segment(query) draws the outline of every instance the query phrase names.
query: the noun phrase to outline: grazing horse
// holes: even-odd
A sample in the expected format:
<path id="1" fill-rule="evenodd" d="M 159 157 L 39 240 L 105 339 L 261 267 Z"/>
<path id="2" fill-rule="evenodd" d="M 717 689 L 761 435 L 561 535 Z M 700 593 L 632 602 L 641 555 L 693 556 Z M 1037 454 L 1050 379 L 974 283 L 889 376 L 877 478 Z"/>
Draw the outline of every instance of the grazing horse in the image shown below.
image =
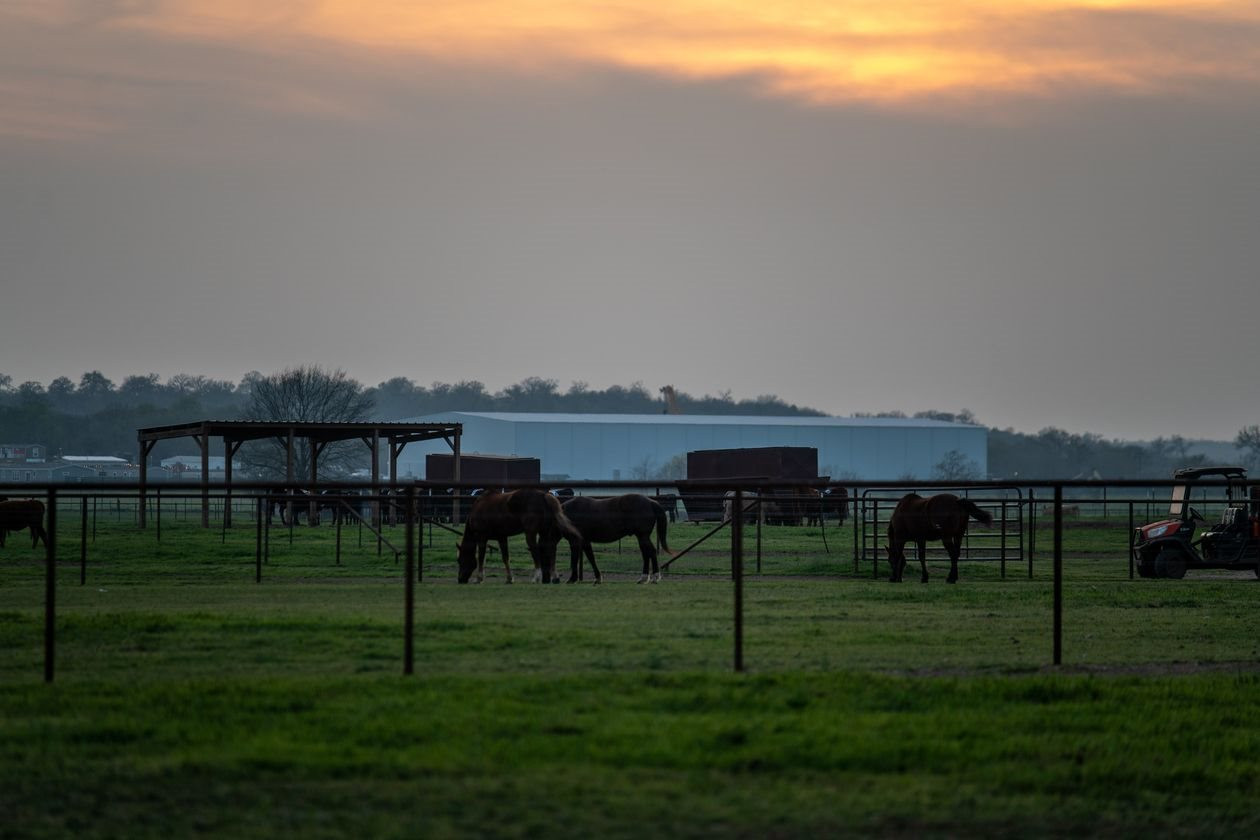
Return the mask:
<path id="1" fill-rule="evenodd" d="M 926 563 L 926 541 L 940 539 L 952 562 L 946 583 L 955 583 L 958 579 L 958 561 L 963 537 L 966 533 L 969 519 L 974 519 L 987 526 L 992 525 L 992 516 L 969 500 L 945 492 L 925 498 L 911 492 L 901 499 L 894 510 L 888 526 L 888 543 L 886 547 L 892 569 L 890 580 L 900 582 L 907 562 L 903 546 L 909 541 L 916 542 L 922 571 L 921 582 L 928 582 Z"/>
<path id="2" fill-rule="evenodd" d="M 599 578 L 599 572 L 594 559 L 592 544 L 613 542 L 627 536 L 633 536 L 637 539 L 642 558 L 642 574 L 637 583 L 658 583 L 661 577 L 658 562 L 658 553 L 651 540 L 654 527 L 660 544 L 672 557 L 676 553 L 669 549 L 666 536 L 668 519 L 664 507 L 649 497 L 639 494 L 626 494 L 608 498 L 574 497 L 563 503 L 563 512 L 582 534 L 582 550 Z"/>
<path id="3" fill-rule="evenodd" d="M 6 534 L 10 531 L 17 531 L 26 528 L 30 530 L 32 538 L 32 548 L 36 547 L 42 538 L 46 548 L 48 544 L 47 533 L 43 526 L 45 508 L 41 501 L 34 499 L 6 500 L 0 502 L 0 547 L 4 547 Z"/>
<path id="4" fill-rule="evenodd" d="M 493 539 L 498 543 L 506 571 L 506 582 L 511 583 L 513 579 L 508 554 L 507 537 L 523 533 L 535 566 L 534 579 L 549 584 L 555 576 L 556 547 L 561 539 L 567 539 L 571 549 L 571 573 L 568 583 L 576 582 L 581 555 L 582 534 L 566 517 L 557 498 L 542 490 L 524 488 L 508 492 L 489 490 L 478 496 L 468 515 L 462 540 L 457 543 L 458 559 L 458 583 L 466 583 L 475 573 L 477 582 L 484 580 L 484 560 L 488 542 Z M 597 583 L 601 578 L 599 571 L 595 569 Z"/>

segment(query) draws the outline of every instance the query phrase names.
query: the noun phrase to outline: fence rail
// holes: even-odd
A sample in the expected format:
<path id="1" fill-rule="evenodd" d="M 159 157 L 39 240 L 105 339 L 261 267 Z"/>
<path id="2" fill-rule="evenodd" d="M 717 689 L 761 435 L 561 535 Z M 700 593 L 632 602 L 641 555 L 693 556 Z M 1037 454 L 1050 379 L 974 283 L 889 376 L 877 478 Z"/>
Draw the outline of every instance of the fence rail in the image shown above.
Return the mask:
<path id="1" fill-rule="evenodd" d="M 145 502 L 155 540 L 160 540 L 163 516 L 198 520 L 209 511 L 225 536 L 235 518 L 255 531 L 256 580 L 260 580 L 270 546 L 271 503 L 277 500 L 320 514 L 320 503 L 329 502 L 337 516 L 337 555 L 339 563 L 343 515 L 375 534 L 379 550 L 387 545 L 404 564 L 404 674 L 413 674 L 415 587 L 423 578 L 423 539 L 419 538 L 423 524 L 458 532 L 456 521 L 462 503 L 472 504 L 474 485 L 445 482 L 411 482 L 387 493 L 375 492 L 362 483 L 330 483 L 323 484 L 331 496 L 295 496 L 305 485 L 239 484 L 229 493 L 151 489 Z M 1160 513 L 1151 493 L 1183 483 L 1174 481 L 1094 481 L 1032 481 L 1016 486 L 989 482 L 967 482 L 950 489 L 968 494 L 983 507 L 997 511 L 998 533 L 976 537 L 969 560 L 1005 562 L 1024 554 L 1031 577 L 1038 518 L 1049 518 L 1052 536 L 1052 663 L 1062 665 L 1063 602 L 1063 535 L 1065 515 L 1080 516 L 1083 505 L 1101 505 L 1104 520 L 1116 510 L 1127 511 L 1129 534 L 1140 515 L 1143 522 Z M 52 683 L 56 668 L 56 568 L 59 558 L 59 513 L 74 508 L 79 513 L 80 583 L 86 582 L 87 547 L 103 517 L 144 527 L 140 497 L 133 484 L 0 484 L 0 496 L 42 497 L 48 522 L 44 564 L 44 680 Z M 743 670 L 745 528 L 756 525 L 759 570 L 762 535 L 755 502 L 777 490 L 810 482 L 741 481 L 733 490 L 732 511 L 702 540 L 727 527 L 730 532 L 730 568 L 733 585 L 734 669 Z M 854 516 L 854 565 L 878 548 L 877 533 L 898 493 L 940 490 L 933 483 L 875 482 L 859 485 L 818 481 L 810 486 L 845 489 L 862 509 Z M 667 485 L 660 482 L 568 482 L 563 485 L 580 494 L 654 490 L 658 497 Z M 392 545 L 380 531 L 383 520 L 404 526 L 403 546 Z M 1200 480 L 1194 485 L 1205 490 L 1239 486 L 1239 482 Z M 1201 503 L 1210 512 L 1226 502 L 1210 496 Z M 295 515 L 284 524 L 292 540 Z M 518 482 L 506 488 L 550 486 Z M 1260 486 L 1260 482 L 1246 481 L 1247 489 Z M 825 530 L 825 517 L 817 525 Z"/>

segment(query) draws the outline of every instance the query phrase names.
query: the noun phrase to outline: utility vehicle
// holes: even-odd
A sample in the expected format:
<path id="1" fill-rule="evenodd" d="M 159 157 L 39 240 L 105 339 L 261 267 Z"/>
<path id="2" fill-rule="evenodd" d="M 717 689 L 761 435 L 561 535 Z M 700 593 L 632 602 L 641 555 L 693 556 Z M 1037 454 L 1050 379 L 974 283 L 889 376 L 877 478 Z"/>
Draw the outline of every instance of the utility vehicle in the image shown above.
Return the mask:
<path id="1" fill-rule="evenodd" d="M 1169 518 L 1138 527 L 1133 534 L 1132 554 L 1138 574 L 1143 577 L 1183 578 L 1188 569 L 1209 569 L 1252 570 L 1260 578 L 1260 486 L 1248 486 L 1245 468 L 1233 466 L 1187 468 L 1177 470 L 1172 478 L 1181 482 L 1173 487 Z M 1194 539 L 1197 523 L 1208 521 L 1192 504 L 1196 482 L 1201 479 L 1222 479 L 1226 481 L 1226 505 L 1218 521 L 1210 526 L 1198 539 Z M 1200 505 L 1207 496 L 1204 492 L 1200 497 Z"/>

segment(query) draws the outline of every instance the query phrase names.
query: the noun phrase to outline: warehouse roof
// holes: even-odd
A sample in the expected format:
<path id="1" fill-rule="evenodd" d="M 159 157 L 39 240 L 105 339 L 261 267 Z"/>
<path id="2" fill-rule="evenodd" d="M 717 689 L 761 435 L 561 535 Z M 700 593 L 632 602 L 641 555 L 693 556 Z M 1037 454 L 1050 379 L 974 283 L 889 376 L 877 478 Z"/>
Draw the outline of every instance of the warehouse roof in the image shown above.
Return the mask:
<path id="1" fill-rule="evenodd" d="M 679 415 L 659 414 L 631 414 L 457 411 L 423 415 L 429 418 L 443 416 L 475 417 L 491 420 L 525 423 L 651 424 L 656 425 L 733 425 L 847 427 L 915 428 L 985 428 L 980 426 L 917 418 L 810 416 L 714 415 L 690 414 Z"/>

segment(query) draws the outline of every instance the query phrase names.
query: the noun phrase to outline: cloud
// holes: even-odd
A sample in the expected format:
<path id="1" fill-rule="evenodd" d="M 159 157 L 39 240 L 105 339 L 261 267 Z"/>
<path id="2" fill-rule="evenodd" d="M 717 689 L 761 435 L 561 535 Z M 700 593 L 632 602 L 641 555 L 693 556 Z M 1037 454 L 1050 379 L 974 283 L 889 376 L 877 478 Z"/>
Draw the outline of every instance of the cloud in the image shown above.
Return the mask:
<path id="1" fill-rule="evenodd" d="M 1251 0 L 1176 2 L 1169 0 L 916 0 L 808 0 L 775 4 L 678 0 L 667 4 L 629 0 L 458 0 L 424 3 L 353 0 L 253 2 L 249 0 L 65 0 L 8 4 L 0 14 L 4 83 L 0 85 L 0 132 L 22 137 L 99 136 L 180 101 L 223 100 L 247 110 L 342 120 L 380 115 L 367 88 L 377 81 L 400 86 L 417 77 L 417 63 L 473 71 L 569 78 L 603 68 L 689 81 L 739 81 L 758 93 L 824 106 L 850 103 L 912 109 L 1004 98 L 1056 98 L 1090 93 L 1207 95 L 1217 83 L 1260 85 L 1260 8 Z"/>

